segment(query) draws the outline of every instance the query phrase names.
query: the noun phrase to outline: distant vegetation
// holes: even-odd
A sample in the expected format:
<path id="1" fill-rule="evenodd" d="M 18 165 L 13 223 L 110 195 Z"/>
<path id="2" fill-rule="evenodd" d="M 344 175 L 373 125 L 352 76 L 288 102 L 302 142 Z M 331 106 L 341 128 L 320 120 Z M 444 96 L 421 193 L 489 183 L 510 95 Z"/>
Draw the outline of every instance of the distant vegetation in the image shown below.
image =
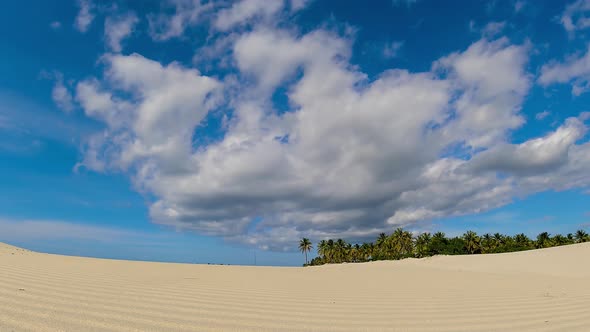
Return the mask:
<path id="1" fill-rule="evenodd" d="M 432 233 L 422 233 L 415 237 L 408 231 L 399 228 L 389 235 L 381 233 L 374 243 L 351 244 L 342 239 L 332 240 L 322 240 L 317 245 L 318 256 L 307 263 L 307 254 L 313 247 L 309 239 L 303 238 L 300 242 L 299 248 L 305 255 L 306 262 L 303 266 L 347 262 L 351 263 L 381 260 L 395 260 L 412 257 L 419 258 L 436 255 L 452 255 L 498 253 L 511 252 L 565 245 L 590 241 L 589 235 L 584 230 L 579 230 L 574 234 L 552 236 L 546 232 L 540 233 L 535 239 L 531 239 L 524 234 L 518 234 L 514 236 L 504 235 L 498 233 L 479 235 L 473 231 L 469 231 L 459 237 L 448 238 L 443 232 Z"/>

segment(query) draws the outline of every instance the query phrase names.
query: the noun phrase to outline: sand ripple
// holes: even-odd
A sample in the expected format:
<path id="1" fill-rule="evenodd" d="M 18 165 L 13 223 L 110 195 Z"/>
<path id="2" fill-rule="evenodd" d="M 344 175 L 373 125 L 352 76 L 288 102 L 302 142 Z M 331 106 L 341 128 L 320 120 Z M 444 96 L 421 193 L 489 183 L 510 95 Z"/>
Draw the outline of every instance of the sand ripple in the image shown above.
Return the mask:
<path id="1" fill-rule="evenodd" d="M 271 331 L 284 330 L 351 331 L 380 330 L 409 331 L 590 331 L 590 265 L 590 243 L 510 254 L 447 257 L 302 268 L 246 267 L 173 264 L 109 260 L 42 254 L 0 244 L 0 331 L 203 331 L 210 330 Z"/>

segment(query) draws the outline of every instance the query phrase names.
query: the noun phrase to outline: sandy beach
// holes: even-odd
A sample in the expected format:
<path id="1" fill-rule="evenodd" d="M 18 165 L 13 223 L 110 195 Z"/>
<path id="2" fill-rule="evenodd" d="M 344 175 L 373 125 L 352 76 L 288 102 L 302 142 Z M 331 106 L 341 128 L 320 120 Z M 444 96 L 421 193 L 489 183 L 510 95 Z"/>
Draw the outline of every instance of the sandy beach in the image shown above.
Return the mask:
<path id="1" fill-rule="evenodd" d="M 304 268 L 200 265 L 127 261 L 63 256 L 33 252 L 0 243 L 0 331 L 192 331 L 215 330 L 266 331 L 289 330 L 341 331 L 391 330 L 398 331 L 590 331 L 590 264 L 590 243 L 581 244 L 517 253 L 463 256 L 440 256 L 422 259 L 334 265 Z"/>

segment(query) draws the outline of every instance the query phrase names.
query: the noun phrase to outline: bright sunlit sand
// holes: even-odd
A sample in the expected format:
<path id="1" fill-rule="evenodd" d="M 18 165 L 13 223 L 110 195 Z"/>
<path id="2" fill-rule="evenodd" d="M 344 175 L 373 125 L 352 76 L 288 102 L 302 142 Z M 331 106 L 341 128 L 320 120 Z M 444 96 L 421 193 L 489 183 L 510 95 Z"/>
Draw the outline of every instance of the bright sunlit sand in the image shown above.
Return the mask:
<path id="1" fill-rule="evenodd" d="M 199 265 L 109 260 L 36 253 L 0 243 L 0 331 L 126 331 L 279 330 L 350 331 L 375 330 L 424 331 L 590 331 L 590 264 L 590 243 L 573 245 L 515 253 L 462 256 L 437 256 L 432 258 L 299 268 Z"/>

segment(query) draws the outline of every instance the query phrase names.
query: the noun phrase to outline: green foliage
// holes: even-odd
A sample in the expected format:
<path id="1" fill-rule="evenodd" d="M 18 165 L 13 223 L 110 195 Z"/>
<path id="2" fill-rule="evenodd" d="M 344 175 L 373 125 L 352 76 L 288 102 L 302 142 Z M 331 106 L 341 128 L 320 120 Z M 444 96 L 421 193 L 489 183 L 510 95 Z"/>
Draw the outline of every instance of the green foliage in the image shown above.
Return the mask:
<path id="1" fill-rule="evenodd" d="M 553 242 L 551 241 L 550 234 L 547 232 L 542 232 L 537 236 L 537 240 L 535 246 L 537 248 L 545 248 L 549 247 L 553 245 Z"/>
<path id="2" fill-rule="evenodd" d="M 466 245 L 464 240 L 460 237 L 455 237 L 448 240 L 448 243 L 443 254 L 450 255 L 458 255 L 467 254 L 468 252 L 466 249 Z"/>
<path id="3" fill-rule="evenodd" d="M 302 238 L 300 241 L 299 245 L 299 249 L 305 256 L 305 264 L 308 264 L 307 254 L 313 247 L 311 241 L 307 238 Z"/>
<path id="4" fill-rule="evenodd" d="M 433 235 L 432 239 L 428 248 L 428 252 L 429 256 L 444 254 L 447 252 L 447 248 L 449 240 L 446 237 L 445 233 L 441 232 L 437 232 Z"/>
<path id="5" fill-rule="evenodd" d="M 583 230 L 578 230 L 574 236 L 575 242 L 577 243 L 581 243 L 590 241 L 590 236 Z"/>
<path id="6" fill-rule="evenodd" d="M 432 240 L 430 233 L 423 233 L 419 235 L 416 238 L 414 243 L 415 247 L 414 249 L 416 257 L 421 258 L 429 255 L 429 247 Z"/>
<path id="7" fill-rule="evenodd" d="M 474 232 L 472 231 L 467 231 L 463 236 L 464 245 L 464 249 L 470 254 L 481 253 L 481 245 L 479 236 Z"/>
<path id="8" fill-rule="evenodd" d="M 307 263 L 307 257 L 304 266 L 346 262 L 350 263 L 380 260 L 396 260 L 411 257 L 421 258 L 436 255 L 453 255 L 499 253 L 519 251 L 585 242 L 590 242 L 590 236 L 583 230 L 579 230 L 574 234 L 552 236 L 546 232 L 540 233 L 534 241 L 522 233 L 514 236 L 504 235 L 498 233 L 479 235 L 472 231 L 468 231 L 460 237 L 447 238 L 444 232 L 428 233 L 422 233 L 413 237 L 411 233 L 401 228 L 397 228 L 392 234 L 388 235 L 384 233 L 379 234 L 375 242 L 352 244 L 342 239 L 332 240 L 321 240 L 317 246 L 317 256 Z M 306 254 L 313 248 L 308 239 L 304 238 L 300 242 L 299 249 Z"/>

